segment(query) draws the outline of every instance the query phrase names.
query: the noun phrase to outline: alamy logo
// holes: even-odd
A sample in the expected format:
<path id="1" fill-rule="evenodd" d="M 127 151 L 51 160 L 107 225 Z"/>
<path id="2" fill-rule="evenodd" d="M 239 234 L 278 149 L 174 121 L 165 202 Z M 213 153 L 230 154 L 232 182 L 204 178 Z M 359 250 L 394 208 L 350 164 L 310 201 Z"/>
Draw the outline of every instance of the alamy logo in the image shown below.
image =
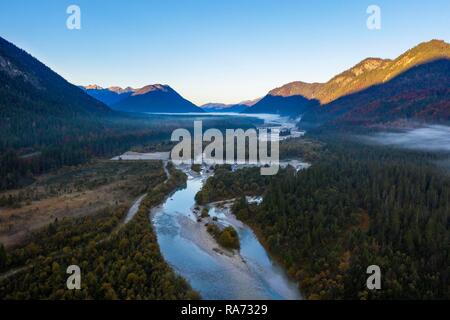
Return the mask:
<path id="1" fill-rule="evenodd" d="M 67 268 L 66 273 L 70 275 L 67 280 L 66 284 L 68 289 L 71 290 L 80 290 L 81 288 L 81 270 L 79 266 L 75 265 L 72 265 Z"/>
<path id="2" fill-rule="evenodd" d="M 375 5 L 371 5 L 367 8 L 366 13 L 370 15 L 367 19 L 366 24 L 368 29 L 371 30 L 380 30 L 381 28 L 381 9 L 379 6 Z"/>
<path id="3" fill-rule="evenodd" d="M 368 289 L 371 290 L 380 290 L 381 288 L 381 270 L 379 266 L 375 265 L 372 265 L 367 268 L 367 274 L 371 274 L 367 279 L 366 284 Z"/>
<path id="4" fill-rule="evenodd" d="M 66 21 L 66 25 L 69 30 L 80 30 L 81 28 L 81 10 L 79 6 L 75 5 L 71 5 L 67 8 L 66 13 L 70 15 L 67 19 Z"/>
<path id="5" fill-rule="evenodd" d="M 274 175 L 278 173 L 279 167 L 279 129 L 273 129 L 269 131 L 267 129 L 249 129 L 245 131 L 241 129 L 227 129 L 224 142 L 223 133 L 217 129 L 208 129 L 203 134 L 202 125 L 202 121 L 194 121 L 194 140 L 192 146 L 192 139 L 190 131 L 186 129 L 177 129 L 172 133 L 171 140 L 180 142 L 171 150 L 171 160 L 176 164 L 200 164 L 204 163 L 209 165 L 220 164 L 244 164 L 257 165 L 261 166 L 261 175 Z M 209 142 L 209 143 L 203 150 L 203 142 Z M 270 143 L 270 155 L 269 152 L 269 141 Z"/>

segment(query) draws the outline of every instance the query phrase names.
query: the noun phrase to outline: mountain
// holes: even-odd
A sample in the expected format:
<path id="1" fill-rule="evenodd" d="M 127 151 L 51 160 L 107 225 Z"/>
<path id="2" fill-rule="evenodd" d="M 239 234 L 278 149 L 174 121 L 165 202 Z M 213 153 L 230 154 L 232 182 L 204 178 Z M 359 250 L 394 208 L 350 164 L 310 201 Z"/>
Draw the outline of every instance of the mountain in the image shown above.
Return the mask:
<path id="1" fill-rule="evenodd" d="M 202 112 L 204 111 L 182 97 L 177 92 L 167 85 L 156 84 L 154 85 L 149 85 L 139 89 L 135 89 L 130 87 L 124 88 L 116 86 L 107 88 L 103 88 L 97 85 L 80 86 L 84 91 L 94 98 L 106 104 L 115 110 L 129 112 L 150 112 L 173 113 L 196 112 Z"/>
<path id="2" fill-rule="evenodd" d="M 394 125 L 405 120 L 432 123 L 450 124 L 450 59 L 440 59 L 416 66 L 396 76 L 388 81 L 340 98 L 319 108 L 315 108 L 304 115 L 302 121 L 316 126 L 322 124 L 337 126 L 356 126 L 377 126 Z"/>
<path id="3" fill-rule="evenodd" d="M 116 110 L 130 112 L 143 112 L 166 113 L 181 113 L 204 112 L 203 110 L 184 98 L 180 95 L 168 85 L 154 84 L 156 85 L 149 85 L 142 88 L 133 90 L 128 96 L 116 103 L 109 106 Z"/>
<path id="4" fill-rule="evenodd" d="M 202 109 L 207 112 L 224 112 L 222 113 L 228 112 L 232 112 L 239 113 L 245 111 L 249 106 L 245 104 L 232 104 L 212 103 L 208 103 L 201 106 Z"/>
<path id="5" fill-rule="evenodd" d="M 103 88 L 97 85 L 90 85 L 85 87 L 81 86 L 79 87 L 94 98 L 104 103 L 109 106 L 116 104 L 128 97 L 135 91 L 131 88 L 130 87 L 123 89 L 120 87 L 115 87 Z"/>
<path id="6" fill-rule="evenodd" d="M 239 113 L 244 112 L 261 100 L 263 98 L 257 98 L 255 99 L 242 101 L 236 104 L 211 103 L 208 103 L 201 106 L 201 108 L 207 112 L 234 112 Z"/>
<path id="7" fill-rule="evenodd" d="M 242 101 L 238 104 L 242 105 L 245 105 L 249 107 L 250 107 L 254 105 L 262 99 L 262 97 L 257 98 L 252 100 L 248 100 Z"/>
<path id="8" fill-rule="evenodd" d="M 422 43 L 404 53 L 394 60 L 374 58 L 367 58 L 351 68 L 334 77 L 329 81 L 325 83 L 315 83 L 293 82 L 272 90 L 269 94 L 282 97 L 300 95 L 309 99 L 318 99 L 323 104 L 329 103 L 343 96 L 360 91 L 374 85 L 384 83 L 413 67 L 441 58 L 450 58 L 450 44 L 440 40 L 430 40 L 432 41 Z"/>
<path id="9" fill-rule="evenodd" d="M 302 96 L 309 99 L 314 99 L 318 93 L 324 85 L 323 83 L 308 83 L 300 81 L 296 81 L 287 84 L 281 87 L 273 89 L 269 93 L 269 95 L 286 97 L 293 96 Z"/>
<path id="10" fill-rule="evenodd" d="M 60 115 L 91 114 L 89 113 L 102 114 L 110 112 L 110 109 L 102 103 L 92 98 L 81 90 L 68 82 L 56 73 L 24 51 L 18 48 L 11 43 L 0 37 L 0 107 L 3 114 L 22 112 L 27 112 L 43 114 Z"/>
<path id="11" fill-rule="evenodd" d="M 85 118 L 93 119 L 98 116 L 109 115 L 114 112 L 104 104 L 91 97 L 77 87 L 71 84 L 49 68 L 27 53 L 4 39 L 0 37 L 0 150 L 11 147 L 40 144 L 58 136 L 64 138 L 64 132 L 82 130 L 82 126 L 76 126 L 74 119 Z"/>
<path id="12" fill-rule="evenodd" d="M 293 82 L 272 90 L 260 101 L 244 112 L 251 113 L 278 113 L 288 115 L 296 115 L 308 112 L 310 116 L 303 118 L 312 124 L 314 119 L 322 121 L 326 118 L 325 114 L 332 115 L 363 104 L 362 96 L 371 101 L 375 101 L 379 104 L 393 105 L 395 100 L 398 109 L 400 103 L 405 103 L 404 111 L 396 113 L 398 117 L 403 116 L 408 118 L 407 108 L 420 109 L 414 99 L 418 99 L 425 104 L 425 95 L 420 98 L 416 93 L 420 91 L 422 95 L 444 94 L 427 98 L 435 102 L 443 100 L 441 105 L 434 105 L 434 108 L 443 108 L 442 112 L 434 110 L 432 116 L 426 114 L 432 107 L 424 107 L 420 114 L 415 114 L 414 118 L 430 119 L 437 120 L 438 116 L 445 117 L 440 120 L 445 121 L 446 108 L 445 95 L 442 91 L 435 90 L 429 85 L 435 82 L 431 79 L 434 75 L 439 79 L 446 78 L 441 74 L 437 74 L 434 68 L 427 70 L 420 68 L 417 72 L 423 72 L 425 77 L 430 78 L 429 83 L 404 79 L 404 83 L 408 82 L 412 86 L 408 92 L 405 87 L 395 87 L 408 95 L 399 95 L 395 96 L 391 89 L 393 85 L 397 86 L 397 81 L 392 84 L 391 81 L 417 67 L 437 60 L 450 58 L 450 44 L 440 40 L 434 40 L 422 43 L 406 52 L 394 60 L 374 58 L 367 58 L 351 68 L 334 77 L 326 83 L 307 83 L 299 81 Z M 385 85 L 386 96 L 380 95 L 378 90 L 370 90 L 375 86 Z M 390 116 L 386 115 L 386 120 L 396 118 L 393 111 Z M 364 122 L 363 115 L 359 114 L 359 121 Z M 339 106 L 339 112 L 330 110 Z M 357 118 L 359 111 L 355 111 L 354 117 Z M 442 83 L 438 83 L 434 88 L 439 88 Z M 353 104 L 345 107 L 344 103 Z M 320 103 L 321 108 L 314 108 Z M 361 91 L 362 95 L 354 95 Z M 351 99 L 344 98 L 352 95 Z M 372 97 L 371 93 L 377 95 Z"/>
<path id="13" fill-rule="evenodd" d="M 122 88 L 118 86 L 113 86 L 108 88 L 106 88 L 110 91 L 119 94 L 123 94 L 133 92 L 136 90 L 130 87 Z"/>
<path id="14" fill-rule="evenodd" d="M 314 99 L 308 99 L 300 95 L 290 96 L 285 97 L 268 94 L 258 102 L 254 105 L 248 108 L 244 111 L 245 113 L 274 114 L 278 114 L 286 116 L 295 115 L 301 114 L 315 107 L 319 107 L 319 102 Z"/>

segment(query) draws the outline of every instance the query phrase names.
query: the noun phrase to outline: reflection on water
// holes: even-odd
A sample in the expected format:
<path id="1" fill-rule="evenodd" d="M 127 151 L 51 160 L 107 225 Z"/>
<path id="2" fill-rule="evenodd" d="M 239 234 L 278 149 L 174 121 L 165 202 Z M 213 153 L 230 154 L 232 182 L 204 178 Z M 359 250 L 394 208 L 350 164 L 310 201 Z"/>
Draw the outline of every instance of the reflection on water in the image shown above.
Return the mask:
<path id="1" fill-rule="evenodd" d="M 175 193 L 154 213 L 152 219 L 162 253 L 167 262 L 181 275 L 201 294 L 204 299 L 301 299 L 296 284 L 289 280 L 282 269 L 277 266 L 272 262 L 264 249 L 258 241 L 251 229 L 238 220 L 215 209 L 211 210 L 210 215 L 218 217 L 220 223 L 233 225 L 239 233 L 241 244 L 240 256 L 237 254 L 232 257 L 227 256 L 208 249 L 206 236 L 193 236 L 206 233 L 204 225 L 196 222 L 196 218 L 191 210 L 195 203 L 194 197 L 203 185 L 202 177 L 190 177 L 186 188 Z"/>

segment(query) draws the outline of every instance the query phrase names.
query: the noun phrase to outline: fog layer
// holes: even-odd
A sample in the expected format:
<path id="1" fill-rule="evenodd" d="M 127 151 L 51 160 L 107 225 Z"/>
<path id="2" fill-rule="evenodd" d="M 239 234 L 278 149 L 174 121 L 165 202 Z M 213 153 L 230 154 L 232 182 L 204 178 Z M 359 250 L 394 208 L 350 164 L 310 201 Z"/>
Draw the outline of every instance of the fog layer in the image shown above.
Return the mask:
<path id="1" fill-rule="evenodd" d="M 377 134 L 366 138 L 368 140 L 375 143 L 392 146 L 396 146 L 404 148 L 431 151 L 450 151 L 450 126 L 433 125 L 427 127 L 415 129 L 406 132 L 398 133 L 388 133 L 386 132 Z"/>

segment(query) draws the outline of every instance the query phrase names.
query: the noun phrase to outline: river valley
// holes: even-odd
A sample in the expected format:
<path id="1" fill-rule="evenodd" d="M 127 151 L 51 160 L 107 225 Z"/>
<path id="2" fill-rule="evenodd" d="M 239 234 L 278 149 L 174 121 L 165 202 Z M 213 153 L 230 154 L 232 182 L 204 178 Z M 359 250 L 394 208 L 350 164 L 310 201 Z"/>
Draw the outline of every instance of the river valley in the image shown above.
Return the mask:
<path id="1" fill-rule="evenodd" d="M 204 223 L 198 222 L 193 210 L 195 206 L 195 195 L 201 188 L 208 174 L 203 169 L 200 175 L 185 168 L 188 178 L 186 188 L 175 192 L 164 204 L 152 210 L 151 215 L 152 222 L 157 234 L 160 249 L 166 261 L 198 291 L 204 299 L 300 299 L 301 297 L 296 284 L 288 279 L 283 269 L 272 261 L 250 228 L 235 218 L 227 208 L 212 207 L 209 215 L 217 217 L 218 222 L 225 225 L 232 225 L 238 232 L 241 244 L 241 250 L 233 254 L 220 249 L 218 245 L 206 230 Z"/>
<path id="2" fill-rule="evenodd" d="M 237 231 L 240 242 L 240 250 L 229 251 L 220 247 L 214 238 L 208 233 L 205 225 L 207 221 L 200 219 L 195 212 L 195 195 L 199 192 L 206 181 L 213 173 L 209 171 L 207 166 L 203 165 L 200 172 L 193 172 L 189 165 L 178 165 L 177 169 L 182 170 L 188 177 L 186 188 L 173 193 L 163 204 L 151 210 L 150 217 L 157 236 L 159 246 L 164 258 L 176 272 L 185 278 L 201 295 L 203 299 L 277 299 L 294 300 L 302 298 L 297 284 L 290 280 L 283 269 L 270 258 L 268 254 L 255 235 L 251 228 L 240 221 L 230 212 L 230 206 L 232 199 L 224 204 L 209 204 L 209 215 L 217 221 L 221 226 L 232 226 Z M 283 140 L 291 137 L 296 139 L 304 134 L 295 127 L 295 120 L 272 115 L 251 115 L 264 120 L 264 128 L 277 128 L 281 130 L 288 130 L 289 134 L 279 138 Z M 110 160 L 161 160 L 166 164 L 170 157 L 169 152 L 142 153 L 128 152 L 120 156 L 115 157 Z M 310 165 L 297 160 L 279 161 L 280 167 L 292 166 L 297 170 L 305 169 Z M 128 215 L 126 221 L 131 219 L 140 203 L 142 197 L 135 202 Z M 232 165 L 232 171 L 255 165 L 241 164 Z M 250 199 L 258 203 L 263 199 Z"/>

